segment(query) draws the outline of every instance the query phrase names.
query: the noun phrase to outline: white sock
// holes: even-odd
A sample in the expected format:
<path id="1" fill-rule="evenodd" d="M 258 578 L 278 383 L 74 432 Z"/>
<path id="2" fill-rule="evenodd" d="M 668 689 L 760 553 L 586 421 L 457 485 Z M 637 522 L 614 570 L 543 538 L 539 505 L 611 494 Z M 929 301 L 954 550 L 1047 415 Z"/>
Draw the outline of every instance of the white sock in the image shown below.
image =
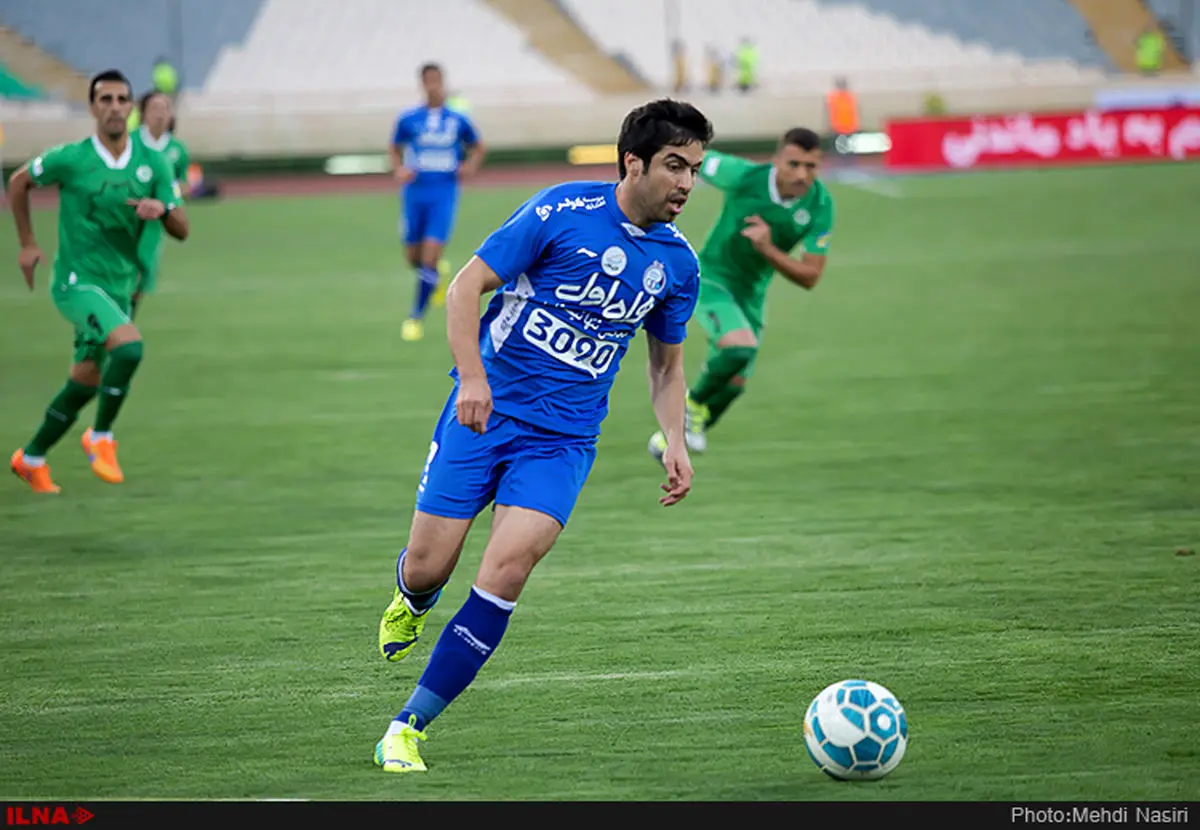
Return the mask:
<path id="1" fill-rule="evenodd" d="M 23 459 L 27 466 L 34 468 L 38 468 L 44 466 L 45 462 L 45 458 L 25 455 L 23 455 Z"/>
<path id="2" fill-rule="evenodd" d="M 101 432 L 93 430 L 92 433 L 92 440 L 112 440 L 114 434 L 110 431 L 106 432 Z"/>

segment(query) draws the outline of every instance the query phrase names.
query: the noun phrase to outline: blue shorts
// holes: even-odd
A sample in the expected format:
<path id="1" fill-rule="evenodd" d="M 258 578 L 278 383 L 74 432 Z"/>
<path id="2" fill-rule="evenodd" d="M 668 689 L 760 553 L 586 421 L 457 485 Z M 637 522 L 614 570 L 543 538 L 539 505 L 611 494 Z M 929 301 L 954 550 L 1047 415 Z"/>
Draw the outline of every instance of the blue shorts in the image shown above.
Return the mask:
<path id="1" fill-rule="evenodd" d="M 410 186 L 402 194 L 403 209 L 401 233 L 406 244 L 413 245 L 428 239 L 444 245 L 449 241 L 454 225 L 458 194 L 456 187 L 422 187 L 414 188 Z"/>
<path id="2" fill-rule="evenodd" d="M 493 412 L 484 435 L 476 434 L 456 420 L 457 388 L 452 392 L 437 423 L 418 490 L 416 509 L 427 514 L 460 519 L 474 519 L 489 503 L 524 508 L 547 514 L 565 527 L 595 460 L 597 438 L 572 436 L 554 432 Z"/>

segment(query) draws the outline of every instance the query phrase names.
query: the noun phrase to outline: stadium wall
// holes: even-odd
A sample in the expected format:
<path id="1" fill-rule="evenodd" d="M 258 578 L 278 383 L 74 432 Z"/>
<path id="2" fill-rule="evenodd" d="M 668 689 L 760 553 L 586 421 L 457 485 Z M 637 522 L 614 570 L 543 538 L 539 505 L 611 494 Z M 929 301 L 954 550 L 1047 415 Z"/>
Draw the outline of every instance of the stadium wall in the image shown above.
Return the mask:
<path id="1" fill-rule="evenodd" d="M 178 110 L 179 136 L 188 143 L 193 157 L 211 169 L 232 172 L 262 172 L 320 168 L 331 155 L 382 154 L 398 108 L 371 100 L 333 100 L 323 107 L 309 98 L 263 98 L 215 103 L 183 97 Z M 476 105 L 471 113 L 489 143 L 491 164 L 563 161 L 568 148 L 578 145 L 611 145 L 626 111 L 647 99 L 645 95 L 605 97 L 576 104 L 537 104 L 529 103 Z M 1034 85 L 1001 79 L 987 86 L 944 87 L 936 91 L 946 114 L 1076 110 L 1094 106 L 1098 97 L 1120 90 L 1151 93 L 1156 88 L 1200 85 L 1200 74 L 1153 78 L 1124 77 L 1101 81 Z M 689 96 L 715 123 L 718 146 L 745 153 L 766 149 L 787 128 L 800 124 L 824 128 L 824 96 L 772 94 L 765 91 L 744 96 L 734 94 Z M 3 158 L 6 168 L 23 162 L 44 148 L 89 134 L 94 126 L 85 111 L 66 115 L 21 113 L 20 105 L 9 104 L 2 114 L 5 139 Z M 916 88 L 909 91 L 859 93 L 863 130 L 882 130 L 889 119 L 920 116 L 927 113 L 929 92 Z"/>

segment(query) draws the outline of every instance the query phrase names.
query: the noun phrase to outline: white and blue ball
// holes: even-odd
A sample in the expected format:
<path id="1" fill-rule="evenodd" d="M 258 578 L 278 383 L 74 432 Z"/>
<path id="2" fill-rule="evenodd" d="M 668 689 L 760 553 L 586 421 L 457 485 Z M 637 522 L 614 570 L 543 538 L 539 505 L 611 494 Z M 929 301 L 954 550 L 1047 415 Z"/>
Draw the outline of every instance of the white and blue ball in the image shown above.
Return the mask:
<path id="1" fill-rule="evenodd" d="M 805 714 L 804 734 L 808 752 L 818 768 L 837 780 L 875 780 L 885 777 L 898 766 L 906 751 L 908 734 L 906 714 L 898 699 L 886 688 L 874 682 L 863 680 L 844 680 L 826 687 L 812 701 Z"/>

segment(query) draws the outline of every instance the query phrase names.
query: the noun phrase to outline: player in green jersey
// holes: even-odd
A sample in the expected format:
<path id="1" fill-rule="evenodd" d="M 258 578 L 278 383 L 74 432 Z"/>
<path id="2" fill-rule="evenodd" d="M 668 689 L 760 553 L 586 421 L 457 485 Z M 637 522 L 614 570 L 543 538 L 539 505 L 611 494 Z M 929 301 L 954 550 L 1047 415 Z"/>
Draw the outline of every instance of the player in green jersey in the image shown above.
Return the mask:
<path id="1" fill-rule="evenodd" d="M 831 195 L 817 177 L 822 158 L 818 134 L 806 128 L 794 128 L 783 136 L 771 161 L 762 164 L 713 151 L 707 153 L 699 176 L 723 192 L 724 205 L 700 252 L 701 276 L 698 304 L 693 318 L 704 328 L 708 343 L 708 355 L 702 373 L 688 395 L 687 443 L 690 450 L 699 454 L 707 448 L 707 432 L 744 390 L 753 368 L 766 324 L 766 294 L 774 273 L 805 289 L 813 289 L 823 273 L 833 230 L 834 208 Z M 667 441 L 660 431 L 651 437 L 648 450 L 660 460 Z"/>
<path id="2" fill-rule="evenodd" d="M 187 146 L 170 131 L 174 116 L 171 98 L 161 91 L 152 91 L 142 96 L 138 106 L 141 117 L 141 126 L 130 135 L 135 142 L 150 150 L 162 153 L 184 200 L 189 194 L 187 173 L 190 161 Z M 148 223 L 143 230 L 138 247 L 140 270 L 139 282 L 131 299 L 130 318 L 135 319 L 142 296 L 153 292 L 157 281 L 164 240 L 163 226 L 159 223 Z"/>
<path id="3" fill-rule="evenodd" d="M 139 275 L 138 242 L 148 223 L 159 223 L 177 240 L 187 239 L 188 226 L 178 189 L 162 155 L 137 145 L 128 134 L 127 121 L 133 103 L 130 82 L 117 70 L 108 70 L 93 77 L 88 93 L 97 133 L 79 142 L 60 145 L 40 154 L 16 171 L 10 179 L 10 201 L 20 243 L 19 264 L 28 287 L 33 291 L 35 267 L 45 258 L 34 236 L 28 192 L 35 186 L 59 187 L 58 242 L 49 291 L 57 310 L 75 327 L 74 358 L 66 384 L 47 408 L 43 423 L 29 442 L 11 455 L 11 470 L 39 493 L 57 493 L 61 489 L 53 483 L 45 456 L 77 419 L 80 411 L 93 397 L 99 396 L 95 422 L 82 436 L 82 445 L 96 475 L 109 484 L 124 481 L 111 429 L 143 357 L 142 336 L 129 317 L 130 303 Z"/>

